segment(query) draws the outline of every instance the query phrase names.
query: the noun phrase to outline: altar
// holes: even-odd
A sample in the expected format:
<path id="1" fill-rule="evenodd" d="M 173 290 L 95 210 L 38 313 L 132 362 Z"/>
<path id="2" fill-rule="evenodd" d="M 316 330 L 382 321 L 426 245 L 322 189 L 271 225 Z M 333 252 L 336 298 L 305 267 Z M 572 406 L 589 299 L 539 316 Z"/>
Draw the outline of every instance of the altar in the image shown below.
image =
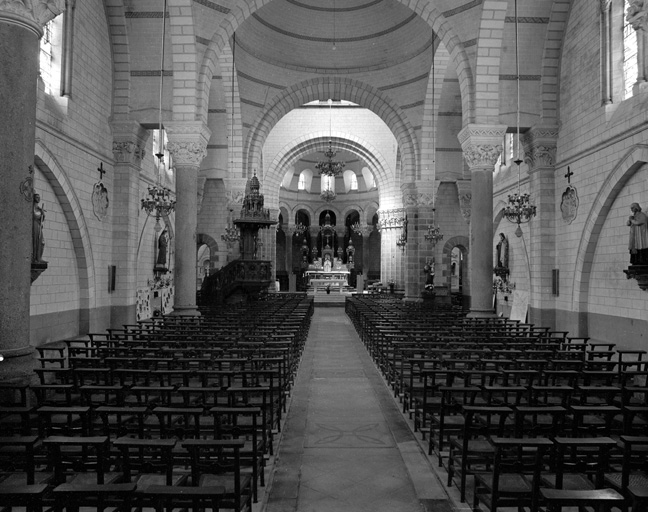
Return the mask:
<path id="1" fill-rule="evenodd" d="M 312 284 L 313 280 L 319 280 L 323 281 L 328 280 L 343 281 L 344 285 L 348 285 L 348 278 L 351 271 L 345 270 L 333 270 L 328 272 L 323 270 L 307 270 L 306 275 L 307 281 L 309 285 Z"/>
<path id="2" fill-rule="evenodd" d="M 309 283 L 313 286 L 314 294 L 336 292 L 341 293 L 343 292 L 348 282 L 344 279 L 312 279 Z"/>

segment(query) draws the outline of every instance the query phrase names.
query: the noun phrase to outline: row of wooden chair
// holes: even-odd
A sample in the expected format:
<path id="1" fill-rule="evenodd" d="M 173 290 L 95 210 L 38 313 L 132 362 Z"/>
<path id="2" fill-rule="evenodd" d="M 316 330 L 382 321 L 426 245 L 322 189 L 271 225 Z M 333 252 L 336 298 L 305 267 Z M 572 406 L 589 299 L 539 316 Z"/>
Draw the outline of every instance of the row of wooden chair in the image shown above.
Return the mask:
<path id="1" fill-rule="evenodd" d="M 429 450 L 448 471 L 448 486 L 458 481 L 462 501 L 466 499 L 467 476 L 474 479 L 473 508 L 524 507 L 538 509 L 558 510 L 564 506 L 608 508 L 613 506 L 625 509 L 633 499 L 637 507 L 645 507 L 648 484 L 648 467 L 645 461 L 648 450 L 648 415 L 645 350 L 617 351 L 613 343 L 596 344 L 582 338 L 572 338 L 565 333 L 500 319 L 466 319 L 456 311 L 433 311 L 365 297 L 347 299 L 346 310 L 368 351 L 413 420 L 416 430 L 428 437 Z M 570 484 L 573 480 L 562 475 L 571 465 L 566 458 L 579 463 L 573 465 L 590 483 L 582 488 Z M 592 474 L 593 465 L 602 468 L 603 473 Z M 588 457 L 574 455 L 582 449 Z M 504 476 L 507 469 L 514 469 L 513 474 Z"/>
<path id="2" fill-rule="evenodd" d="M 257 307 L 223 309 L 220 318 L 190 317 L 157 319 L 53 346 L 41 347 L 34 383 L 0 383 L 0 421 L 7 443 L 0 442 L 0 504 L 15 503 L 36 510 L 43 504 L 74 510 L 85 503 L 100 508 L 117 505 L 121 509 L 139 508 L 144 504 L 160 510 L 168 504 L 198 510 L 210 506 L 214 509 L 249 510 L 258 497 L 258 487 L 265 485 L 264 466 L 273 451 L 273 435 L 279 429 L 313 313 L 312 299 L 296 297 L 265 302 L 262 311 Z M 166 476 L 177 471 L 178 481 L 149 482 L 138 475 L 155 467 Z M 96 473 L 117 472 L 117 478 L 77 479 L 84 462 L 90 462 Z M 27 476 L 23 482 L 14 464 L 22 442 L 26 472 L 36 468 L 33 478 Z M 236 325 L 237 334 L 224 341 L 217 332 L 224 319 Z M 76 456 L 69 469 L 57 469 L 56 460 Z M 238 484 L 231 479 L 235 468 L 241 473 Z M 246 316 L 254 328 L 242 329 Z M 224 486 L 218 474 L 228 474 Z"/>

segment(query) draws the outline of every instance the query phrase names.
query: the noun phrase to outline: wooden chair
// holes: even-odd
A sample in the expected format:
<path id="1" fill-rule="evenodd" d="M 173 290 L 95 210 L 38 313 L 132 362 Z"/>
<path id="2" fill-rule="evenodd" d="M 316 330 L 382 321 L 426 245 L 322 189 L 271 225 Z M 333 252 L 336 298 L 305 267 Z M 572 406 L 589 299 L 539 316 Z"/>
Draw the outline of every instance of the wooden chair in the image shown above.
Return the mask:
<path id="1" fill-rule="evenodd" d="M 236 512 L 246 512 L 251 510 L 252 490 L 252 475 L 241 472 L 240 450 L 245 444 L 243 439 L 225 440 L 209 440 L 195 439 L 182 442 L 182 446 L 189 452 L 191 463 L 191 485 L 195 487 L 212 487 L 225 489 L 221 503 L 221 508 L 230 509 Z"/>
<path id="2" fill-rule="evenodd" d="M 189 476 L 188 472 L 175 471 L 174 456 L 175 439 L 139 439 L 128 437 L 122 437 L 114 441 L 113 446 L 120 451 L 120 456 L 115 465 L 123 472 L 125 482 L 135 483 L 137 488 L 134 497 L 134 502 L 139 508 L 154 505 L 153 494 L 148 490 L 152 486 L 164 486 L 168 487 L 185 485 Z"/>
<path id="3" fill-rule="evenodd" d="M 41 512 L 45 494 L 53 475 L 47 472 L 36 471 L 35 455 L 40 439 L 36 436 L 0 437 L 0 502 L 3 506 L 12 507 L 26 507 L 28 512 Z"/>
<path id="4" fill-rule="evenodd" d="M 510 427 L 510 419 L 513 415 L 513 409 L 509 407 L 488 405 L 488 406 L 463 406 L 464 424 L 462 435 L 451 437 L 449 442 L 448 469 L 447 485 L 451 486 L 455 474 L 459 474 L 460 501 L 465 503 L 467 475 L 487 471 L 492 463 L 494 448 L 490 441 L 490 437 L 495 436 L 501 437 L 511 433 L 507 431 Z"/>
<path id="5" fill-rule="evenodd" d="M 500 508 L 511 507 L 521 509 L 522 507 L 529 508 L 531 512 L 537 512 L 539 508 L 540 486 L 540 476 L 543 469 L 547 467 L 549 454 L 553 444 L 549 439 L 541 438 L 510 438 L 492 437 L 491 441 L 494 447 L 493 462 L 489 473 L 476 473 L 473 500 L 473 510 L 481 510 L 482 504 L 492 512 L 496 512 Z"/>
<path id="6" fill-rule="evenodd" d="M 605 484 L 621 493 L 629 501 L 631 497 L 628 490 L 631 485 L 637 488 L 648 487 L 648 437 L 644 436 L 637 436 L 621 435 L 618 443 L 622 446 L 623 454 L 620 466 L 620 471 L 607 472 L 605 476 Z"/>

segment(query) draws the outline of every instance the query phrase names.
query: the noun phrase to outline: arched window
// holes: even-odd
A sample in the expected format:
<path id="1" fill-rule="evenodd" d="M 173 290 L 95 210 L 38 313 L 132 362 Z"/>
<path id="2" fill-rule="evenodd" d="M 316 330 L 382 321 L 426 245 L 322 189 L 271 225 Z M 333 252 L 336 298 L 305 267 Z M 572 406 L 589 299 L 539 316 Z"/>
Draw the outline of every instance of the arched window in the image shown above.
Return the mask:
<path id="1" fill-rule="evenodd" d="M 376 187 L 375 179 L 374 176 L 371 171 L 367 167 L 363 167 L 362 170 L 362 176 L 363 176 L 366 187 L 367 190 L 371 190 Z"/>
<path id="2" fill-rule="evenodd" d="M 313 172 L 309 169 L 305 169 L 299 174 L 298 187 L 298 191 L 303 191 L 310 192 L 312 184 Z"/>
<path id="3" fill-rule="evenodd" d="M 57 68 L 56 63 L 61 54 L 60 49 L 61 39 L 60 20 L 62 20 L 62 16 L 58 16 L 50 21 L 43 27 L 44 33 L 40 40 L 40 76 L 44 83 L 44 89 L 47 94 L 53 94 L 55 81 L 57 77 Z M 58 68 L 58 77 L 60 80 L 60 62 Z"/>
<path id="4" fill-rule="evenodd" d="M 624 16 L 623 29 L 623 69 L 624 91 L 624 100 L 633 96 L 633 87 L 637 80 L 638 74 L 638 51 L 637 32 L 631 23 L 628 21 L 626 16 Z M 630 4 L 629 0 L 624 0 L 624 14 L 629 12 Z"/>
<path id="5" fill-rule="evenodd" d="M 350 183 L 350 190 L 355 191 L 359 190 L 358 189 L 358 182 L 356 174 L 354 172 L 351 174 Z"/>

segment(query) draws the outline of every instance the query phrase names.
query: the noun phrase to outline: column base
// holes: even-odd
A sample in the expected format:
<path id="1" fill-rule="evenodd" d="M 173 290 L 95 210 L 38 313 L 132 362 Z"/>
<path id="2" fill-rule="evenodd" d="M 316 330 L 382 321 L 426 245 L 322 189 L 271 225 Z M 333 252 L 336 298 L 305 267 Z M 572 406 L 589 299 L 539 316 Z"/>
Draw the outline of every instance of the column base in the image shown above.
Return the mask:
<path id="1" fill-rule="evenodd" d="M 168 316 L 201 316 L 201 314 L 196 306 L 190 306 L 174 306 L 174 310 Z"/>
<path id="2" fill-rule="evenodd" d="M 21 348 L 0 350 L 3 359 L 0 362 L 0 381 L 5 382 L 27 383 L 31 382 L 33 376 L 34 362 L 33 353 L 35 348 L 31 346 Z"/>

